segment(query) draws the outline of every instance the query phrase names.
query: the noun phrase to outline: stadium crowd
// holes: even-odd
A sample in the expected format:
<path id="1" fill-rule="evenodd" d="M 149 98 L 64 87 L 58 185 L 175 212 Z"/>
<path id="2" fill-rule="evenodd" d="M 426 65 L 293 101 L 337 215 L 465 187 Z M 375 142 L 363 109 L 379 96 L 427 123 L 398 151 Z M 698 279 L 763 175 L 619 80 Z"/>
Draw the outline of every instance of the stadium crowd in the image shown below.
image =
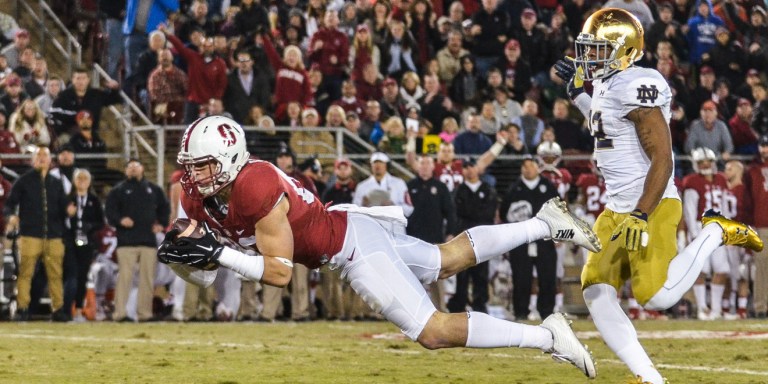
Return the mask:
<path id="1" fill-rule="evenodd" d="M 592 221 L 602 211 L 606 195 L 599 171 L 590 160 L 562 160 L 565 155 L 591 155 L 594 141 L 552 65 L 564 56 L 573 56 L 573 43 L 587 15 L 602 7 L 623 7 L 637 16 L 646 30 L 645 55 L 637 65 L 656 68 L 669 83 L 674 95 L 670 125 L 675 154 L 691 156 L 692 162 L 677 161 L 676 174 L 686 209 L 678 243 L 682 247 L 700 226 L 700 215 L 710 207 L 755 226 L 763 239 L 768 233 L 768 207 L 756 203 L 768 198 L 768 113 L 768 17 L 764 0 L 389 0 L 106 0 L 95 2 L 69 0 L 64 23 L 103 36 L 101 63 L 113 80 L 92 88 L 90 69 L 76 68 L 68 80 L 48 71 L 46 59 L 30 41 L 30 33 L 8 15 L 0 14 L 0 154 L 34 154 L 32 166 L 18 157 L 3 159 L 2 199 L 8 238 L 19 244 L 19 320 L 49 310 L 36 307 L 45 290 L 44 268 L 50 290 L 52 319 L 59 321 L 112 320 L 116 321 L 193 320 L 368 319 L 376 318 L 332 270 L 295 270 L 290 289 L 269 288 L 224 272 L 209 289 L 181 282 L 150 251 L 171 221 L 185 214 L 179 210 L 180 172 L 175 172 L 164 189 L 145 180 L 140 160 L 128 161 L 123 173 L 109 168 L 104 160 L 78 156 L 108 152 L 99 130 L 102 107 L 120 103 L 121 88 L 159 124 L 188 124 L 205 115 L 228 115 L 243 126 L 307 128 L 298 132 L 248 132 L 250 155 L 275 164 L 329 204 L 400 205 L 409 219 L 408 233 L 432 243 L 444 242 L 472 225 L 526 220 L 536 213 L 542 196 L 559 195 Z M 514 310 L 514 317 L 534 319 L 564 308 L 564 258 L 584 263 L 579 252 L 550 242 L 526 246 L 459 275 L 455 282 L 436 284 L 429 289 L 439 309 L 488 311 L 490 303 Z M 633 319 L 694 316 L 703 320 L 765 317 L 768 310 L 768 250 L 752 256 L 737 249 L 724 249 L 722 257 L 713 257 L 711 271 L 693 288 L 695 303 L 681 302 L 666 314 L 641 310 L 627 286 L 628 311 Z M 60 210 L 46 235 L 31 231 L 22 192 L 24 176 L 36 173 L 55 180 L 33 188 L 62 192 Z M 371 177 L 359 181 L 348 158 L 331 160 L 313 155 L 332 153 L 336 143 L 330 133 L 311 130 L 320 126 L 343 127 L 377 150 L 370 157 Z M 61 238 L 64 250 L 57 265 L 34 268 L 40 254 L 30 254 L 29 238 Z M 406 181 L 388 172 L 394 158 L 402 158 L 418 176 Z M 371 153 L 356 141 L 345 142 L 346 153 Z M 91 175 L 105 189 L 90 194 Z M 39 202 L 26 202 L 37 215 L 43 212 Z M 501 155 L 530 155 L 509 160 Z"/>

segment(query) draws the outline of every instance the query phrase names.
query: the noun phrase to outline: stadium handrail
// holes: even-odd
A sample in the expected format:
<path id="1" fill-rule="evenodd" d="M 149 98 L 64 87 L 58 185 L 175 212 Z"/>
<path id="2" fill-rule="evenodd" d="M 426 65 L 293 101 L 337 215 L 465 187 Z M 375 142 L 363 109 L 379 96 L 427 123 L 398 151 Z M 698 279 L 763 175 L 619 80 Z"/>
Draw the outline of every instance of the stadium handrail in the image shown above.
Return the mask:
<path id="1" fill-rule="evenodd" d="M 16 0 L 16 16 L 17 20 L 21 18 L 21 9 L 24 8 L 29 15 L 36 23 L 40 34 L 41 46 L 44 50 L 46 39 L 49 38 L 51 43 L 64 58 L 67 64 L 67 77 L 71 76 L 72 71 L 74 66 L 79 66 L 82 62 L 82 46 L 77 40 L 69 31 L 47 3 L 43 0 L 38 1 L 41 12 L 39 17 L 30 4 L 25 0 Z M 57 39 L 55 35 L 51 32 L 45 22 L 47 18 L 51 19 L 58 30 L 66 38 L 66 50 Z"/>

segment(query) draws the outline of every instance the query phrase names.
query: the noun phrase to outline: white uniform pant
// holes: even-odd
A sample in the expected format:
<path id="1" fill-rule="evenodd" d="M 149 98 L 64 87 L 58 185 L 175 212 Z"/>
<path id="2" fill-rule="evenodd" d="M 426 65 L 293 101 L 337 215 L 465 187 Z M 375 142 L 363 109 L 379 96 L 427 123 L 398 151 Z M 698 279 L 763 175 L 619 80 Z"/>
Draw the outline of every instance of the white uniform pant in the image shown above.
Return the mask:
<path id="1" fill-rule="evenodd" d="M 438 247 L 404 234 L 390 222 L 379 221 L 362 213 L 348 212 L 347 232 L 342 250 L 331 259 L 329 267 L 333 269 L 341 268 L 341 275 L 372 309 L 399 327 L 406 336 L 416 341 L 429 319 L 436 310 L 422 284 L 436 281 L 440 270 L 440 253 Z"/>

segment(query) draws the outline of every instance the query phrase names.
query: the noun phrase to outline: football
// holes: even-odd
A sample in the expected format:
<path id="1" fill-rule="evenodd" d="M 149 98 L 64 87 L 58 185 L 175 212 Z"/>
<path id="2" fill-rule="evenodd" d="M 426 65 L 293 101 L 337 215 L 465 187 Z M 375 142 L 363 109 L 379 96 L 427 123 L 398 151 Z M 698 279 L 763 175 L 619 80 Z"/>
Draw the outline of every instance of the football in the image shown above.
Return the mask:
<path id="1" fill-rule="evenodd" d="M 177 218 L 173 224 L 171 228 L 179 231 L 177 238 L 186 237 L 197 239 L 201 238 L 205 235 L 205 231 L 198 221 L 192 219 L 184 218 Z"/>

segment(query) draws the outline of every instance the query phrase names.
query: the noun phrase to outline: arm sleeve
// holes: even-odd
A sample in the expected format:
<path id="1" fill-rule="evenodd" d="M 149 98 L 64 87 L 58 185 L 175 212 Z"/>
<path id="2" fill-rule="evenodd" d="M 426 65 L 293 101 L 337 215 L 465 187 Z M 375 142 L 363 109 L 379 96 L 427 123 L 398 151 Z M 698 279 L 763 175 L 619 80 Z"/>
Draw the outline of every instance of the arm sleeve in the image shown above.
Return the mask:
<path id="1" fill-rule="evenodd" d="M 589 113 L 591 106 L 591 97 L 586 92 L 582 93 L 573 100 L 573 102 L 585 118 L 589 119 Z"/>
<path id="2" fill-rule="evenodd" d="M 120 215 L 119 200 L 117 196 L 118 189 L 112 189 L 109 194 L 106 201 L 105 206 L 105 212 L 108 223 L 112 226 L 116 228 L 121 228 L 120 221 L 121 217 Z"/>
<path id="3" fill-rule="evenodd" d="M 276 73 L 282 65 L 282 61 L 273 44 L 268 36 L 262 34 L 262 38 L 264 42 L 263 47 L 271 66 Z"/>
<path id="4" fill-rule="evenodd" d="M 7 217 L 8 216 L 15 215 L 17 209 L 20 202 L 20 196 L 23 194 L 21 182 L 20 184 L 18 180 L 10 189 L 10 194 L 4 205 L 3 210 L 3 215 Z M 0 230 L 4 230 L 4 228 L 0 229 Z"/>
<path id="5" fill-rule="evenodd" d="M 182 41 L 175 35 L 166 34 L 168 41 L 170 41 L 173 46 L 186 62 L 189 64 L 192 58 L 196 53 L 192 50 L 184 45 Z"/>

